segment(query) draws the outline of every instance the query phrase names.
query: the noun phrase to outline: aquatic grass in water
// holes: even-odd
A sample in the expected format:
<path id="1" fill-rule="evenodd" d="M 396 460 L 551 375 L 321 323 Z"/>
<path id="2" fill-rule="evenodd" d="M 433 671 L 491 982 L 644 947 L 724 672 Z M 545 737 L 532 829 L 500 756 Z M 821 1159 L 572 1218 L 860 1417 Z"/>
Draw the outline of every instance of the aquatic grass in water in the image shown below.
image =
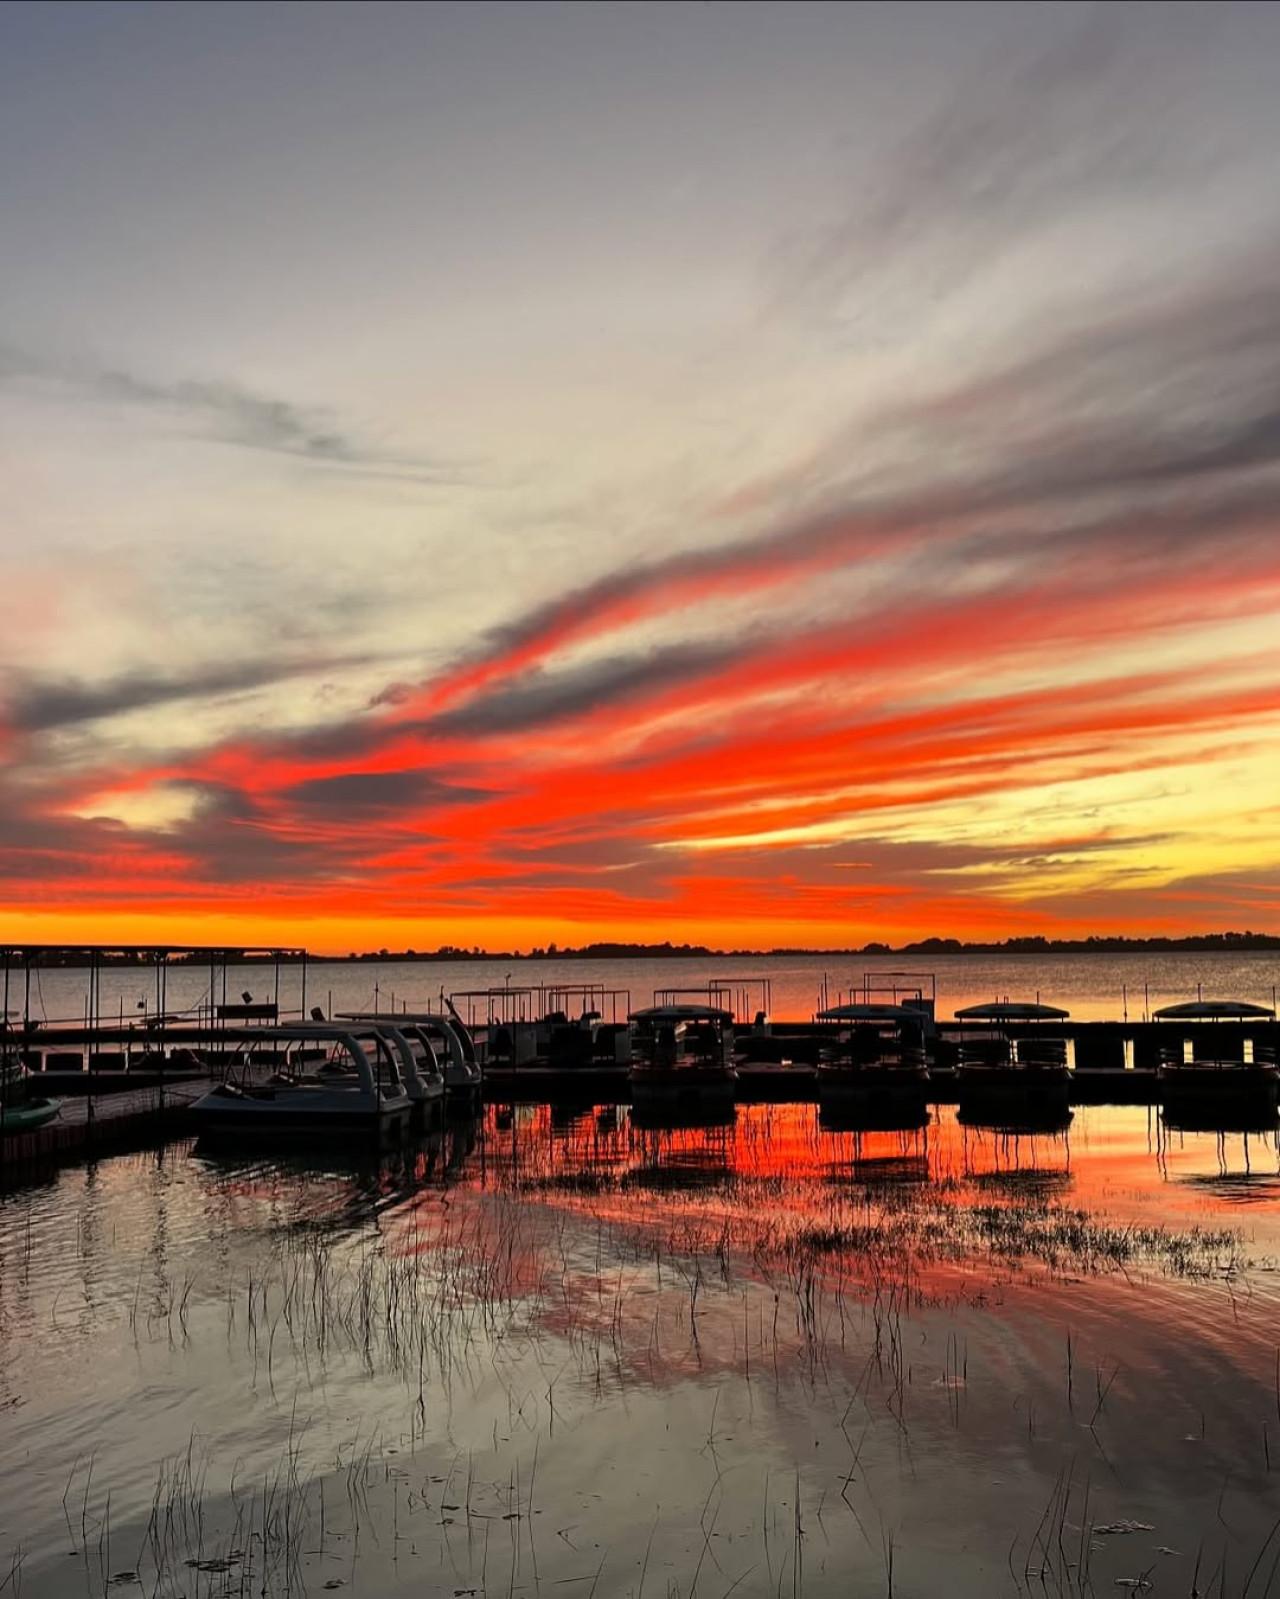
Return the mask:
<path id="1" fill-rule="evenodd" d="M 503 1196 L 422 1219 L 417 1209 L 387 1237 L 357 1245 L 282 1232 L 261 1272 L 246 1278 L 225 1305 L 226 1325 L 270 1390 L 301 1358 L 336 1366 L 344 1356 L 356 1356 L 371 1381 L 394 1373 L 406 1386 L 408 1435 L 389 1445 L 373 1435 L 340 1446 L 331 1465 L 303 1458 L 310 1424 L 290 1410 L 288 1443 L 275 1465 L 256 1476 L 232 1472 L 224 1489 L 210 1489 L 212 1461 L 193 1437 L 186 1453 L 160 1462 L 151 1510 L 126 1567 L 111 1560 L 110 1499 L 91 1499 L 92 1463 L 73 1469 L 67 1498 L 83 1496 L 78 1543 L 88 1592 L 133 1585 L 152 1596 L 290 1594 L 318 1585 L 354 1584 L 363 1562 L 381 1574 L 431 1539 L 448 1544 L 451 1526 L 468 1528 L 459 1585 L 484 1576 L 491 1556 L 513 1593 L 526 1522 L 532 1520 L 536 1453 L 517 1484 L 518 1449 L 505 1477 L 477 1473 L 470 1453 L 464 1490 L 457 1456 L 447 1473 L 424 1464 L 430 1420 L 440 1396 L 470 1388 L 480 1367 L 514 1339 L 546 1354 L 546 1324 L 564 1313 L 557 1344 L 566 1357 L 547 1380 L 545 1399 L 526 1386 L 528 1360 L 499 1367 L 512 1433 L 536 1396 L 540 1416 L 530 1430 L 535 1450 L 553 1435 L 557 1383 L 565 1411 L 573 1387 L 599 1390 L 602 1348 L 613 1356 L 612 1382 L 636 1384 L 643 1364 L 625 1347 L 637 1328 L 625 1312 L 632 1253 L 610 1251 L 610 1229 L 600 1228 L 596 1244 L 618 1277 L 609 1288 L 597 1272 L 595 1304 L 580 1277 L 586 1235 L 570 1221 Z M 714 1571 L 717 1591 L 776 1592 L 777 1577 L 795 1592 L 823 1592 L 833 1574 L 804 1550 L 830 1498 L 864 1521 L 858 1493 L 874 1494 L 865 1433 L 876 1426 L 877 1405 L 905 1440 L 917 1424 L 908 1390 L 923 1385 L 906 1347 L 910 1286 L 905 1277 L 874 1298 L 874 1335 L 863 1342 L 856 1381 L 839 1393 L 839 1434 L 850 1441 L 849 1416 L 859 1407 L 863 1431 L 831 1482 L 811 1481 L 796 1466 L 790 1496 L 754 1520 L 770 1582 L 750 1586 L 754 1565 L 725 1564 L 712 1539 L 729 1512 L 717 1500 L 720 1466 L 697 1523 L 702 1542 L 679 1588 L 668 1573 L 667 1592 L 693 1592 Z M 776 1386 L 800 1347 L 809 1349 L 809 1369 L 834 1374 L 836 1331 L 812 1268 L 822 1259 L 868 1241 L 809 1229 L 791 1233 L 780 1256 L 750 1264 L 788 1273 L 796 1335 L 789 1341 L 778 1315 L 759 1325 L 754 1357 Z M 740 1295 L 723 1235 L 704 1272 L 699 1257 L 674 1257 L 655 1241 L 647 1275 L 666 1267 L 671 1290 L 655 1307 L 658 1340 L 684 1340 L 680 1353 L 707 1343 L 711 1322 L 736 1313 Z M 1072 1522 L 1074 1477 L 1066 1476 L 1041 1514 L 1009 1547 L 1013 1583 L 1084 1593 L 1099 1537 Z M 950 1425 L 961 1428 L 969 1358 L 952 1338 L 941 1373 Z M 885 1582 L 901 1581 L 912 1550 L 887 1521 L 879 1524 Z M 742 1411 L 718 1421 L 719 1387 L 703 1445 L 715 1457 L 743 1420 Z M 743 1293 L 744 1363 L 752 1356 L 751 1323 L 761 1295 Z M 779 1508 L 791 1514 L 791 1540 L 779 1535 Z M 814 1422 L 834 1445 L 832 1414 Z M 494 1525 L 505 1531 L 518 1527 L 494 1549 Z M 594 1581 L 590 1567 L 562 1581 Z M 119 1528 L 113 1548 L 128 1546 Z"/>
<path id="2" fill-rule="evenodd" d="M 645 1236 L 665 1229 L 669 1247 L 696 1249 L 701 1227 L 710 1227 L 757 1260 L 799 1254 L 908 1257 L 919 1267 L 934 1261 L 969 1262 L 979 1272 L 986 1257 L 1007 1265 L 1031 1262 L 1053 1272 L 1096 1274 L 1144 1267 L 1187 1278 L 1238 1277 L 1248 1266 L 1243 1235 L 1238 1229 L 1120 1225 L 1096 1217 L 1081 1208 L 1035 1198 L 997 1204 L 941 1203 L 894 1184 L 845 1188 L 826 1204 L 827 1217 L 820 1221 L 779 1216 L 772 1207 L 782 1196 L 781 1182 L 770 1182 L 764 1195 L 738 1181 L 732 1207 L 700 1209 L 686 1186 L 665 1185 L 680 1198 L 679 1208 L 639 1223 L 617 1222 L 619 1234 L 639 1246 Z M 540 1177 L 514 1191 L 544 1198 L 625 1194 L 626 1181 L 591 1172 L 586 1182 L 571 1174 L 564 1179 Z"/>
<path id="3" fill-rule="evenodd" d="M 0 1492 L 0 1580 L 26 1597 L 135 1590 L 162 1599 L 352 1592 L 630 1595 L 1103 1593 L 1126 1581 L 1177 1594 L 1260 1595 L 1270 1588 L 1274 1483 L 1261 1419 L 1280 1416 L 1271 1304 L 1242 1234 L 1206 1227 L 1130 1226 L 1030 1190 L 864 1183 L 798 1188 L 782 1175 L 640 1189 L 595 1166 L 582 1184 L 500 1173 L 498 1188 L 378 1183 L 364 1213 L 333 1201 L 341 1185 L 328 1178 L 307 1220 L 293 1179 L 237 1187 L 240 1224 L 199 1251 L 227 1178 L 175 1161 L 156 1186 L 150 1247 L 103 1285 L 100 1220 L 67 1251 L 92 1282 L 93 1315 L 74 1306 L 62 1279 L 40 1298 L 42 1250 L 30 1250 L 25 1298 L 0 1278 L 0 1367 L 25 1386 L 10 1421 L 39 1446 L 52 1511 L 64 1490 L 70 1521 L 7 1523 Z M 113 1411 L 89 1394 L 41 1394 L 31 1384 L 54 1337 L 82 1338 L 100 1359 L 122 1350 L 141 1377 Z M 200 1425 L 160 1445 L 176 1395 L 199 1407 Z M 76 1404 L 94 1439 L 46 1425 Z M 187 1250 L 168 1261 L 161 1250 L 189 1211 Z M 137 1208 L 140 1183 L 108 1181 L 103 1191 Z M 0 1232 L 0 1265 L 21 1264 Z"/>

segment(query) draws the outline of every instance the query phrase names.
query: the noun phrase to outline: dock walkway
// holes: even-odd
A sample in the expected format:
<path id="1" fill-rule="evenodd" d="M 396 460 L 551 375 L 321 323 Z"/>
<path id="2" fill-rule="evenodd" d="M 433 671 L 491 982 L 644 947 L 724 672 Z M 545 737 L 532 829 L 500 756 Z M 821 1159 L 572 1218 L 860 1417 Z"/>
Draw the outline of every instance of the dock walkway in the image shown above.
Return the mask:
<path id="1" fill-rule="evenodd" d="M 58 1117 L 42 1126 L 19 1133 L 0 1133 L 0 1183 L 7 1174 L 91 1154 L 137 1148 L 188 1133 L 190 1105 L 214 1085 L 211 1077 L 187 1078 L 162 1087 L 150 1086 L 91 1096 L 83 1095 L 61 1099 Z"/>

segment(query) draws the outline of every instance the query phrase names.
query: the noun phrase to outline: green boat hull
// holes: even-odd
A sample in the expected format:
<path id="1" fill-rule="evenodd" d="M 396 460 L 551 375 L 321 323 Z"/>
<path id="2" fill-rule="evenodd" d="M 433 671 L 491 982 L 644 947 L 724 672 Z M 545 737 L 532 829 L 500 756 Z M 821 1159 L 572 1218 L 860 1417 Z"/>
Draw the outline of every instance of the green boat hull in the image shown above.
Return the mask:
<path id="1" fill-rule="evenodd" d="M 0 1132 L 7 1134 L 26 1132 L 41 1127 L 54 1119 L 59 1114 L 60 1104 L 56 1099 L 34 1099 L 6 1105 L 0 1105 Z"/>

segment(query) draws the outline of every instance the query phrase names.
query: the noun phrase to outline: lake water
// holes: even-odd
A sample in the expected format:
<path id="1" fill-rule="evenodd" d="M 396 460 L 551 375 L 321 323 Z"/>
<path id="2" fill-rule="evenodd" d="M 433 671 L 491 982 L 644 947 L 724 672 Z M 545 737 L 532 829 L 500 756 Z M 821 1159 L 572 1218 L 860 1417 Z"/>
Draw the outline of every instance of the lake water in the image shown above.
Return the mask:
<path id="1" fill-rule="evenodd" d="M 639 1131 L 621 1107 L 490 1106 L 479 1123 L 456 1125 L 376 1163 L 214 1160 L 188 1145 L 73 1168 L 0 1199 L 0 1593 L 23 1599 L 70 1595 L 631 1595 L 1036 1595 L 1123 1592 L 1257 1596 L 1273 1591 L 1280 1560 L 1280 1153 L 1274 1136 L 1172 1133 L 1147 1107 L 1083 1107 L 1064 1136 L 1012 1137 L 961 1127 L 945 1106 L 922 1133 L 829 1134 L 811 1106 L 743 1106 L 730 1128 Z"/>
<path id="2" fill-rule="evenodd" d="M 587 961 L 555 960 L 324 963 L 307 966 L 170 966 L 159 984 L 155 970 L 104 968 L 100 974 L 100 1012 L 105 1019 L 129 1019 L 154 1011 L 161 999 L 167 1013 L 194 1012 L 202 1005 L 250 992 L 256 1000 L 277 1000 L 283 1009 L 300 1014 L 319 1004 L 328 1010 L 435 1006 L 441 994 L 503 986 L 529 989 L 595 985 L 614 992 L 617 1012 L 650 1003 L 658 990 L 707 987 L 708 982 L 765 976 L 771 984 L 774 1017 L 807 1020 L 818 1007 L 868 983 L 888 988 L 907 967 L 936 982 L 938 1016 L 950 1016 L 958 1007 L 999 998 L 1042 1000 L 1064 1006 L 1076 1019 L 1138 1019 L 1157 1006 L 1203 996 L 1273 1005 L 1280 976 L 1280 953 L 1254 952 L 1235 955 L 1216 954 L 891 957 L 797 957 Z M 10 976 L 10 1008 L 21 1014 L 24 1004 L 39 1021 L 83 1019 L 88 979 L 81 971 L 34 970 L 28 986 L 17 969 Z M 537 996 L 512 1002 L 527 1015 Z M 744 1004 L 758 1004 L 756 990 L 743 995 Z M 479 1001 L 474 1012 L 483 1021 L 486 1006 Z"/>

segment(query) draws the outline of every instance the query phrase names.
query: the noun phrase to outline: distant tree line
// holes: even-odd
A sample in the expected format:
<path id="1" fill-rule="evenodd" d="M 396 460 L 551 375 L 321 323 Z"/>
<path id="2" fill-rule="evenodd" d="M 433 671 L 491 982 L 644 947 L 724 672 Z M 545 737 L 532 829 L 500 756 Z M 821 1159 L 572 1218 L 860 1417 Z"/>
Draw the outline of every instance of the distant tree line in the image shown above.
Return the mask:
<path id="1" fill-rule="evenodd" d="M 819 957 L 994 954 L 1224 952 L 1280 950 L 1280 936 L 1244 930 L 1176 936 L 1130 937 L 1119 935 L 1092 935 L 1074 940 L 1029 934 L 998 941 L 966 941 L 935 936 L 897 946 L 878 941 L 842 948 L 791 947 L 715 949 L 696 943 L 597 941 L 581 946 L 560 946 L 554 941 L 526 952 L 443 945 L 431 951 L 381 949 L 334 956 L 307 953 L 308 962 L 451 962 L 541 959 L 568 960 Z M 143 948 L 110 946 L 24 946 L 8 945 L 10 964 L 21 964 L 25 958 L 43 967 L 123 966 L 149 967 L 164 959 L 172 964 L 271 964 L 297 956 L 296 946 L 278 951 L 258 949 L 177 950 L 158 946 Z"/>

